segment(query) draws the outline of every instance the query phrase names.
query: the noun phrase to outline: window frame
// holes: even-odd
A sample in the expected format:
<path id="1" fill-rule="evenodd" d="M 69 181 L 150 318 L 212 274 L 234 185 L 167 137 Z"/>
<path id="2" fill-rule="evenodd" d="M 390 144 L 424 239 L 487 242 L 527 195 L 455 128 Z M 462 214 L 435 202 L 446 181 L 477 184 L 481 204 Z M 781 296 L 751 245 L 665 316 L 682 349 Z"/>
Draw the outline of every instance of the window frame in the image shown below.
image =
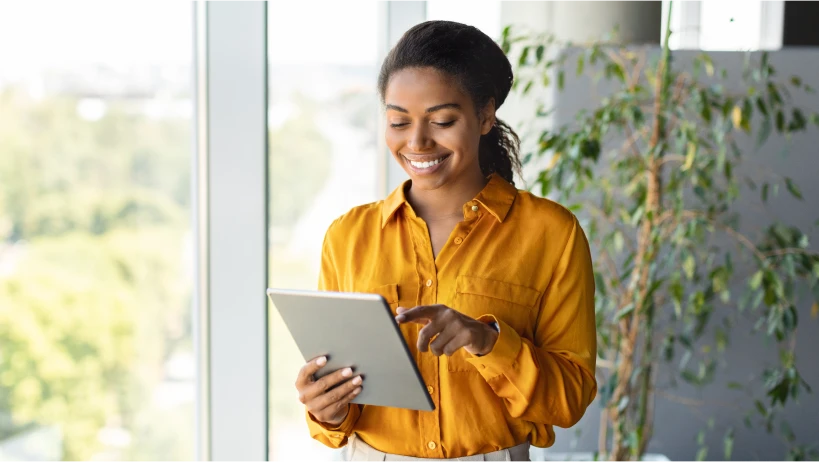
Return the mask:
<path id="1" fill-rule="evenodd" d="M 267 306 L 265 291 L 267 279 L 267 77 L 266 2 L 249 2 L 198 2 L 194 3 L 196 72 L 194 77 L 197 90 L 194 177 L 194 228 L 196 232 L 195 339 L 197 359 L 197 460 L 267 460 L 268 407 Z"/>
<path id="2" fill-rule="evenodd" d="M 268 195 L 268 145 L 267 122 L 268 96 L 267 41 L 267 4 L 263 2 L 198 2 L 194 3 L 196 119 L 193 194 L 197 252 L 194 309 L 194 326 L 197 361 L 197 460 L 246 459 L 267 460 L 269 456 L 268 349 L 268 304 L 265 294 L 268 277 L 267 207 Z M 382 60 L 407 28 L 426 19 L 425 1 L 379 2 L 378 61 Z M 390 153 L 379 136 L 378 191 L 384 194 L 405 180 L 406 173 L 392 163 Z"/>

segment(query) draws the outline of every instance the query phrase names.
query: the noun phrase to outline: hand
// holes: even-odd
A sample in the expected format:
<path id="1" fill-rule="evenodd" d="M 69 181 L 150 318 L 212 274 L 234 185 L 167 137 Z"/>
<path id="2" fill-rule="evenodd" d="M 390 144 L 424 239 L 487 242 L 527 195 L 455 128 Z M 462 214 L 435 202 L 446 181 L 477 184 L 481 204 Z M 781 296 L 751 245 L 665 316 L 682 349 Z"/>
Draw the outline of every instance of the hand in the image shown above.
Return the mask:
<path id="1" fill-rule="evenodd" d="M 424 305 L 410 309 L 398 307 L 396 321 L 400 323 L 415 322 L 426 326 L 420 330 L 417 345 L 419 351 L 424 352 L 429 349 L 437 356 L 444 354 L 450 356 L 463 347 L 467 352 L 477 355 L 485 355 L 492 351 L 499 333 L 491 326 L 463 314 L 444 305 Z"/>
<path id="2" fill-rule="evenodd" d="M 344 368 L 329 374 L 315 381 L 314 374 L 326 364 L 326 357 L 321 356 L 307 363 L 301 368 L 295 385 L 299 393 L 299 399 L 316 420 L 331 426 L 339 426 L 345 419 L 349 410 L 349 403 L 363 390 L 361 385 L 363 378 L 359 376 L 353 377 L 351 368 Z"/>

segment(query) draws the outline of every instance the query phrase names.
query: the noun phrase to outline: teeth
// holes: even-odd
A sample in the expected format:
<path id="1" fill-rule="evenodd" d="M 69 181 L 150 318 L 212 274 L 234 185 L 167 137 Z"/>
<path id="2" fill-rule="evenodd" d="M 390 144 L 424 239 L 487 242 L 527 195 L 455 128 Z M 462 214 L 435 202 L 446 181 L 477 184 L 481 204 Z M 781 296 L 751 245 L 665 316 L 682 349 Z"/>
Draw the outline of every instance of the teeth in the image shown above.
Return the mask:
<path id="1" fill-rule="evenodd" d="M 433 161 L 427 162 L 420 162 L 410 161 L 411 165 L 417 168 L 425 169 L 438 164 L 439 163 L 444 159 L 440 158 Z"/>

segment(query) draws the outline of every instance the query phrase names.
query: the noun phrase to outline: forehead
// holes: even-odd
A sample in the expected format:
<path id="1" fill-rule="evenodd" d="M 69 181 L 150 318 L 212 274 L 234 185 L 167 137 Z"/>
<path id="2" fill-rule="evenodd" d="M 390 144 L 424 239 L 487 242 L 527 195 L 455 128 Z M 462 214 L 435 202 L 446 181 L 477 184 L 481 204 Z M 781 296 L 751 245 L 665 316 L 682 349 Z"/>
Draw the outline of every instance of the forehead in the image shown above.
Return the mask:
<path id="1" fill-rule="evenodd" d="M 390 104 L 402 107 L 411 111 L 416 110 L 423 111 L 427 108 L 441 104 L 452 103 L 460 104 L 463 109 L 468 109 L 472 107 L 471 101 L 454 77 L 432 68 L 407 68 L 396 72 L 391 76 L 385 91 L 384 99 L 386 104 Z"/>

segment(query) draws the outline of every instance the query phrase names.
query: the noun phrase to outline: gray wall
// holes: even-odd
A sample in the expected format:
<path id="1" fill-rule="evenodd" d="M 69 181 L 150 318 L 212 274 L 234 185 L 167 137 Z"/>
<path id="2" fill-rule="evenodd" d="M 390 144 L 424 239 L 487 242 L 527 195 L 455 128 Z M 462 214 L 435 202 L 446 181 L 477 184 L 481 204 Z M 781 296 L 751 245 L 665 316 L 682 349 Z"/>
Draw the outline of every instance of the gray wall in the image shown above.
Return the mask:
<path id="1" fill-rule="evenodd" d="M 656 401 L 656 429 L 649 452 L 662 453 L 674 460 L 692 460 L 698 451 L 696 436 L 710 417 L 715 417 L 715 425 L 707 440 L 710 448 L 706 459 L 723 460 L 722 438 L 727 427 L 733 424 L 735 431 L 733 459 L 752 460 L 776 460 L 785 457 L 785 445 L 777 436 L 767 434 L 764 429 L 746 429 L 742 422 L 745 412 L 753 407 L 753 402 L 743 398 L 740 392 L 729 390 L 725 385 L 730 381 L 754 384 L 761 392 L 764 386 L 758 375 L 766 364 L 775 364 L 778 346 L 750 333 L 753 322 L 746 320 L 733 328 L 729 349 L 718 371 L 717 382 L 701 390 L 686 386 L 666 391 L 680 398 L 702 401 L 701 405 L 680 404 L 680 400 L 658 397 Z M 811 250 L 819 250 L 819 233 L 814 225 L 819 216 L 816 200 L 819 196 L 819 129 L 813 127 L 808 134 L 794 137 L 786 154 L 781 153 L 786 146 L 785 140 L 772 136 L 763 148 L 756 150 L 751 139 L 741 144 L 750 160 L 740 171 L 756 178 L 766 177 L 765 170 L 791 177 L 801 188 L 805 202 L 791 200 L 783 185 L 778 197 L 770 200 L 767 207 L 762 206 L 758 192 L 747 193 L 737 204 L 737 211 L 742 215 L 742 231 L 754 235 L 774 218 L 812 230 Z M 819 448 L 819 320 L 810 317 L 811 302 L 803 297 L 799 307 L 800 329 L 796 348 L 798 363 L 804 377 L 816 391 L 812 394 L 802 396 L 798 403 L 789 404 L 786 414 L 799 442 L 812 444 Z M 771 61 L 780 76 L 798 75 L 815 88 L 819 88 L 819 49 L 787 49 L 771 53 Z M 596 451 L 600 413 L 599 402 L 594 402 L 578 426 L 568 430 L 558 429 L 557 442 L 550 451 Z M 579 108 L 594 106 L 605 93 L 605 88 L 592 93 L 588 79 L 567 79 L 565 91 L 551 96 L 557 104 L 556 123 L 563 124 L 571 121 Z M 716 67 L 728 69 L 729 76 L 739 76 L 742 64 L 743 53 L 721 52 L 712 54 Z M 799 96 L 798 104 L 805 109 L 819 110 L 819 95 Z M 675 66 L 685 66 L 696 52 L 677 52 Z M 673 372 L 666 370 L 659 373 L 661 384 Z M 743 291 L 740 284 L 731 290 L 735 297 Z M 721 310 L 736 310 L 727 305 Z M 744 272 L 740 263 L 737 274 Z M 521 114 L 515 114 L 516 118 L 526 118 Z M 744 268 L 747 273 L 750 267 L 745 263 Z"/>

